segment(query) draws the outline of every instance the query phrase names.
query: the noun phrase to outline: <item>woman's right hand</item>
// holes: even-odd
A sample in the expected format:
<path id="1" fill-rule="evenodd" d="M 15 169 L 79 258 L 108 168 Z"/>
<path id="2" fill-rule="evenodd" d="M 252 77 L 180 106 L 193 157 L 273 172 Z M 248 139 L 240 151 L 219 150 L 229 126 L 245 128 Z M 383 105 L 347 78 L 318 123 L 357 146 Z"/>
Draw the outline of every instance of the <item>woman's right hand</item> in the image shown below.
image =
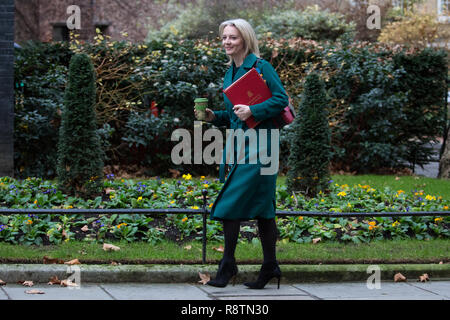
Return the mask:
<path id="1" fill-rule="evenodd" d="M 210 109 L 208 108 L 207 107 L 205 111 L 206 117 L 205 121 L 210 122 L 214 120 L 215 118 L 214 112 Z M 198 117 L 197 115 L 197 111 L 194 107 L 194 113 L 196 118 Z"/>

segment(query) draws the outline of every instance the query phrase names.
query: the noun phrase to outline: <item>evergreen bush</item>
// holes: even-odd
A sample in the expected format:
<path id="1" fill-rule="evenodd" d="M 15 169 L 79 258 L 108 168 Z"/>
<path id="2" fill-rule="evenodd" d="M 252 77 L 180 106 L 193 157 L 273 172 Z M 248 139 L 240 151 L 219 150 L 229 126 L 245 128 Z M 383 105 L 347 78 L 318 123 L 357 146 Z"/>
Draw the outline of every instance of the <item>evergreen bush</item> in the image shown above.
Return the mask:
<path id="1" fill-rule="evenodd" d="M 87 54 L 75 54 L 70 61 L 68 82 L 66 87 L 58 145 L 58 162 L 57 171 L 59 186 L 62 191 L 84 197 L 92 197 L 98 195 L 101 189 L 103 177 L 103 154 L 98 134 L 95 110 L 96 97 L 95 74 L 91 60 Z"/>
<path id="2" fill-rule="evenodd" d="M 304 95 L 299 108 L 298 116 L 294 121 L 292 130 L 290 154 L 288 160 L 289 169 L 288 173 L 287 186 L 290 193 L 299 191 L 309 197 L 313 197 L 320 191 L 325 192 L 328 186 L 328 182 L 330 178 L 329 166 L 331 157 L 330 132 L 328 123 L 327 108 L 328 103 L 324 84 L 316 73 L 312 73 L 306 78 Z"/>

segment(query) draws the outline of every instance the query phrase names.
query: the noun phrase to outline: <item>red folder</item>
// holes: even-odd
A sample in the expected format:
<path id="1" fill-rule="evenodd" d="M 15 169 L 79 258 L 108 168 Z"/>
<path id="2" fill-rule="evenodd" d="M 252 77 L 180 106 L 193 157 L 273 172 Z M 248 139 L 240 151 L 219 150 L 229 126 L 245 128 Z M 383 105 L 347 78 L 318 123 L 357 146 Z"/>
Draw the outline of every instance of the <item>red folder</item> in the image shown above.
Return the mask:
<path id="1" fill-rule="evenodd" d="M 250 106 L 261 103 L 268 99 L 272 97 L 271 92 L 267 85 L 259 73 L 253 68 L 245 74 L 231 85 L 224 90 L 224 92 L 227 97 L 233 105 L 241 104 Z M 254 128 L 261 122 L 257 122 L 253 116 L 250 116 L 246 121 L 246 123 L 249 128 Z"/>

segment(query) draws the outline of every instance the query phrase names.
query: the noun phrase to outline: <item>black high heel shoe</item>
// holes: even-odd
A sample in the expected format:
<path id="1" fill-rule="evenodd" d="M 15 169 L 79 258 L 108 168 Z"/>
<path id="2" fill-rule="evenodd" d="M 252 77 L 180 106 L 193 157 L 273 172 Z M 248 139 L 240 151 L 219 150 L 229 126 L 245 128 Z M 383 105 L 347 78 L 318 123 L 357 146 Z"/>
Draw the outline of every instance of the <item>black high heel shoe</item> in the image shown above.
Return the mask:
<path id="1" fill-rule="evenodd" d="M 233 287 L 235 284 L 236 277 L 238 270 L 235 260 L 230 261 L 226 261 L 222 259 L 219 264 L 219 268 L 216 275 L 216 279 L 208 281 L 207 284 L 216 287 L 225 287 L 232 278 L 233 280 Z"/>
<path id="2" fill-rule="evenodd" d="M 244 285 L 251 289 L 263 289 L 268 282 L 273 278 L 277 278 L 278 280 L 278 290 L 280 286 L 281 272 L 277 262 L 269 262 L 271 263 L 266 263 L 262 265 L 260 272 L 256 281 L 257 282 L 248 282 L 244 283 Z"/>

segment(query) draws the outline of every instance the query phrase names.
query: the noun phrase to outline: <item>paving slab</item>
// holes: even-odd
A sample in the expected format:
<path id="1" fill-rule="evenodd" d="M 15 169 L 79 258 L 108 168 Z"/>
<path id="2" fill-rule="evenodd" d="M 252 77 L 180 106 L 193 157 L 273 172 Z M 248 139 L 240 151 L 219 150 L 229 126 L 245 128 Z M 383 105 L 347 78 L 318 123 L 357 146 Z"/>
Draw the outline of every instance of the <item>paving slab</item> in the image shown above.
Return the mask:
<path id="1" fill-rule="evenodd" d="M 2 289 L 2 287 L 0 287 L 0 300 L 8 300 L 8 296 L 6 294 Z"/>
<path id="2" fill-rule="evenodd" d="M 91 284 L 84 284 L 77 288 L 64 287 L 57 285 L 38 284 L 31 287 L 27 287 L 16 284 L 8 284 L 2 287 L 2 288 L 12 300 L 113 300 L 113 298 L 109 295 L 99 286 Z M 44 294 L 28 294 L 24 292 L 33 289 L 39 290 L 44 292 Z"/>
<path id="3" fill-rule="evenodd" d="M 199 289 L 198 286 L 187 284 L 162 284 L 158 283 L 152 284 L 144 284 L 130 283 L 126 284 L 122 283 L 116 284 L 103 284 L 99 286 L 103 289 L 115 299 L 122 300 L 210 300 L 207 293 Z"/>
<path id="4" fill-rule="evenodd" d="M 380 289 L 368 289 L 366 282 L 351 282 L 349 283 L 323 283 L 307 284 L 303 283 L 299 284 L 294 284 L 293 286 L 321 299 L 332 300 L 417 300 L 439 300 L 446 299 L 445 297 L 436 293 L 422 289 L 408 283 L 380 282 Z M 443 289 L 446 286 L 443 286 L 439 289 Z"/>
<path id="5" fill-rule="evenodd" d="M 241 284 L 233 286 L 229 284 L 226 288 L 218 288 L 210 286 L 202 286 L 201 289 L 207 293 L 211 297 L 221 300 L 233 299 L 234 300 L 246 299 L 250 300 L 254 299 L 267 300 L 313 300 L 314 298 L 310 296 L 305 292 L 298 289 L 293 286 L 285 284 L 281 284 L 278 290 L 276 283 L 268 283 L 265 288 L 260 290 L 250 289 Z"/>
<path id="6" fill-rule="evenodd" d="M 414 286 L 423 290 L 431 292 L 450 300 L 450 282 L 442 281 L 431 281 L 427 282 L 423 282 L 425 283 L 420 282 L 410 283 L 410 285 Z"/>

